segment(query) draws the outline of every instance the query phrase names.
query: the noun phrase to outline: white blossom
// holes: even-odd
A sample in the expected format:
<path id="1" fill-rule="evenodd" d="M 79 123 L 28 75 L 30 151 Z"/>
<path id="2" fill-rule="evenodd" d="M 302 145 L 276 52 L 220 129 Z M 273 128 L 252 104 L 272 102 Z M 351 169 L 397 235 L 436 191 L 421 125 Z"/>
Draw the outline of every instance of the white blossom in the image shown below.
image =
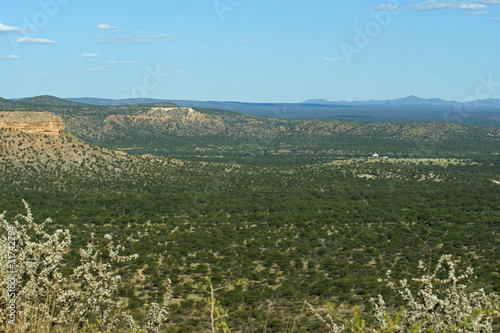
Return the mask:
<path id="1" fill-rule="evenodd" d="M 48 219 L 41 223 L 35 223 L 29 205 L 23 200 L 27 215 L 18 215 L 15 221 L 9 223 L 5 218 L 5 213 L 0 214 L 0 228 L 8 232 L 1 233 L 0 254 L 0 310 L 6 314 L 11 296 L 9 292 L 9 278 L 13 273 L 15 278 L 16 322 L 22 321 L 23 326 L 29 331 L 35 329 L 34 325 L 53 325 L 65 327 L 67 332 L 77 332 L 80 327 L 93 327 L 102 332 L 113 332 L 122 316 L 131 328 L 150 333 L 157 333 L 168 316 L 168 302 L 171 296 L 170 280 L 168 280 L 168 292 L 161 307 L 155 303 L 151 305 L 144 327 L 138 327 L 132 317 L 122 312 L 120 303 L 115 296 L 121 276 L 113 274 L 112 262 L 124 262 L 136 259 L 139 255 L 122 256 L 123 246 L 114 244 L 110 234 L 104 236 L 105 247 L 109 253 L 109 260 L 103 262 L 101 246 L 95 244 L 95 235 L 91 233 L 91 239 L 86 248 L 79 249 L 80 263 L 74 270 L 70 278 L 64 278 L 60 271 L 63 264 L 63 256 L 70 249 L 71 237 L 69 230 L 58 229 L 52 234 L 45 233 L 44 228 L 52 220 Z M 7 331 L 8 317 L 0 315 L 0 331 Z M 15 246 L 9 245 L 9 231 L 15 230 Z M 15 253 L 15 267 L 9 267 L 9 256 Z M 89 323 L 89 314 L 93 314 L 94 321 Z M 37 318 L 36 322 L 29 318 Z"/>
<path id="2" fill-rule="evenodd" d="M 467 282 L 473 279 L 473 269 L 468 267 L 462 275 L 457 276 L 455 263 L 450 255 L 443 255 L 439 260 L 433 272 L 412 279 L 416 284 L 416 290 L 411 288 L 407 280 L 401 280 L 398 287 L 391 279 L 389 270 L 387 273 L 385 283 L 407 302 L 403 310 L 399 321 L 394 332 L 406 332 L 418 326 L 418 332 L 425 332 L 429 331 L 438 332 L 450 331 L 457 332 L 493 332 L 492 322 L 493 318 L 492 311 L 499 312 L 499 297 L 495 294 L 486 295 L 482 288 L 477 292 L 468 292 Z M 384 299 L 379 295 L 378 299 L 372 299 L 374 315 L 383 328 L 387 328 L 387 314 Z M 425 272 L 425 265 L 420 261 L 419 269 Z M 440 279 L 444 272 L 445 277 Z"/>

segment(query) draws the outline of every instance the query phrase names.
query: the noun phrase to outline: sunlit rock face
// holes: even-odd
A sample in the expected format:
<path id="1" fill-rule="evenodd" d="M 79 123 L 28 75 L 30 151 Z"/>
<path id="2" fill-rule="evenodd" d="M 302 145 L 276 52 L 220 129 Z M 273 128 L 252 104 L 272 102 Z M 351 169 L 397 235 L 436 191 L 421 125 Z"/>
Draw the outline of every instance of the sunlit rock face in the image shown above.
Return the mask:
<path id="1" fill-rule="evenodd" d="M 61 131 L 66 127 L 63 121 L 60 117 L 48 112 L 13 111 L 0 111 L 0 129 L 18 130 L 26 133 L 54 135 L 59 135 Z"/>

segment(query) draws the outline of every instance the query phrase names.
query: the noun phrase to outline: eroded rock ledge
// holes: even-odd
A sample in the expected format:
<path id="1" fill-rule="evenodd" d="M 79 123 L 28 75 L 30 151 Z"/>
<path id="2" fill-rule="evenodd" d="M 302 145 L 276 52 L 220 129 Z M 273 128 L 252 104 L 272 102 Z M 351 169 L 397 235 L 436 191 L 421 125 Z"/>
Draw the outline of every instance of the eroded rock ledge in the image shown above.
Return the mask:
<path id="1" fill-rule="evenodd" d="M 65 129 L 65 124 L 60 117 L 48 112 L 15 111 L 0 111 L 0 129 L 18 130 L 27 133 L 54 135 L 59 135 L 60 131 Z"/>

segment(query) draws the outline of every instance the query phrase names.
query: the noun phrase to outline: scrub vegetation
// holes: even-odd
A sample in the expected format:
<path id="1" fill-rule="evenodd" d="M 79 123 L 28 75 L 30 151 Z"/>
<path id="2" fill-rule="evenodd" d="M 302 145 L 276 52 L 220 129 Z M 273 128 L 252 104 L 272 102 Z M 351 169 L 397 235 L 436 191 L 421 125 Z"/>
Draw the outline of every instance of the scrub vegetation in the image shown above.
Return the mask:
<path id="1" fill-rule="evenodd" d="M 179 133 L 185 120 L 199 121 L 202 116 L 177 111 L 168 132 L 146 131 L 152 112 L 144 106 L 100 107 L 75 105 L 53 106 L 29 106 L 52 112 L 64 118 L 67 130 L 52 136 L 0 129 L 0 209 L 3 213 L 2 284 L 3 325 L 8 323 L 9 290 L 8 273 L 9 234 L 15 226 L 16 265 L 17 329 L 35 327 L 32 332 L 80 331 L 93 332 L 119 331 L 176 332 L 309 332 L 364 331 L 393 332 L 419 331 L 488 332 L 498 329 L 500 185 L 497 128 L 433 123 L 299 122 L 253 117 L 243 131 L 209 133 L 201 125 L 186 134 Z M 137 126 L 106 126 L 105 119 L 118 113 L 143 115 Z M 238 114 L 209 109 L 195 111 L 207 117 L 222 119 L 217 130 L 237 121 Z M 24 108 L 7 101 L 4 109 Z M 67 122 L 70 116 L 82 121 Z M 170 105 L 154 107 L 176 108 Z"/>

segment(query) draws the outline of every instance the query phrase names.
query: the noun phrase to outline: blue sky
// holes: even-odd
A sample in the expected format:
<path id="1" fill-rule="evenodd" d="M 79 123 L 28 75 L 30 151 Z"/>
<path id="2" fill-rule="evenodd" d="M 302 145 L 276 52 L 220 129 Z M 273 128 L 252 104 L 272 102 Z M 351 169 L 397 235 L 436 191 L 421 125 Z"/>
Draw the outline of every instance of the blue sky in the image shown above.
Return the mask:
<path id="1" fill-rule="evenodd" d="M 48 94 L 60 97 L 94 97 L 118 99 L 134 97 L 259 102 L 300 102 L 308 99 L 349 100 L 390 99 L 412 95 L 462 101 L 471 99 L 500 98 L 500 0 L 441 1 L 435 0 L 209 0 L 36 0 L 0 0 L 0 97 L 13 98 Z"/>

